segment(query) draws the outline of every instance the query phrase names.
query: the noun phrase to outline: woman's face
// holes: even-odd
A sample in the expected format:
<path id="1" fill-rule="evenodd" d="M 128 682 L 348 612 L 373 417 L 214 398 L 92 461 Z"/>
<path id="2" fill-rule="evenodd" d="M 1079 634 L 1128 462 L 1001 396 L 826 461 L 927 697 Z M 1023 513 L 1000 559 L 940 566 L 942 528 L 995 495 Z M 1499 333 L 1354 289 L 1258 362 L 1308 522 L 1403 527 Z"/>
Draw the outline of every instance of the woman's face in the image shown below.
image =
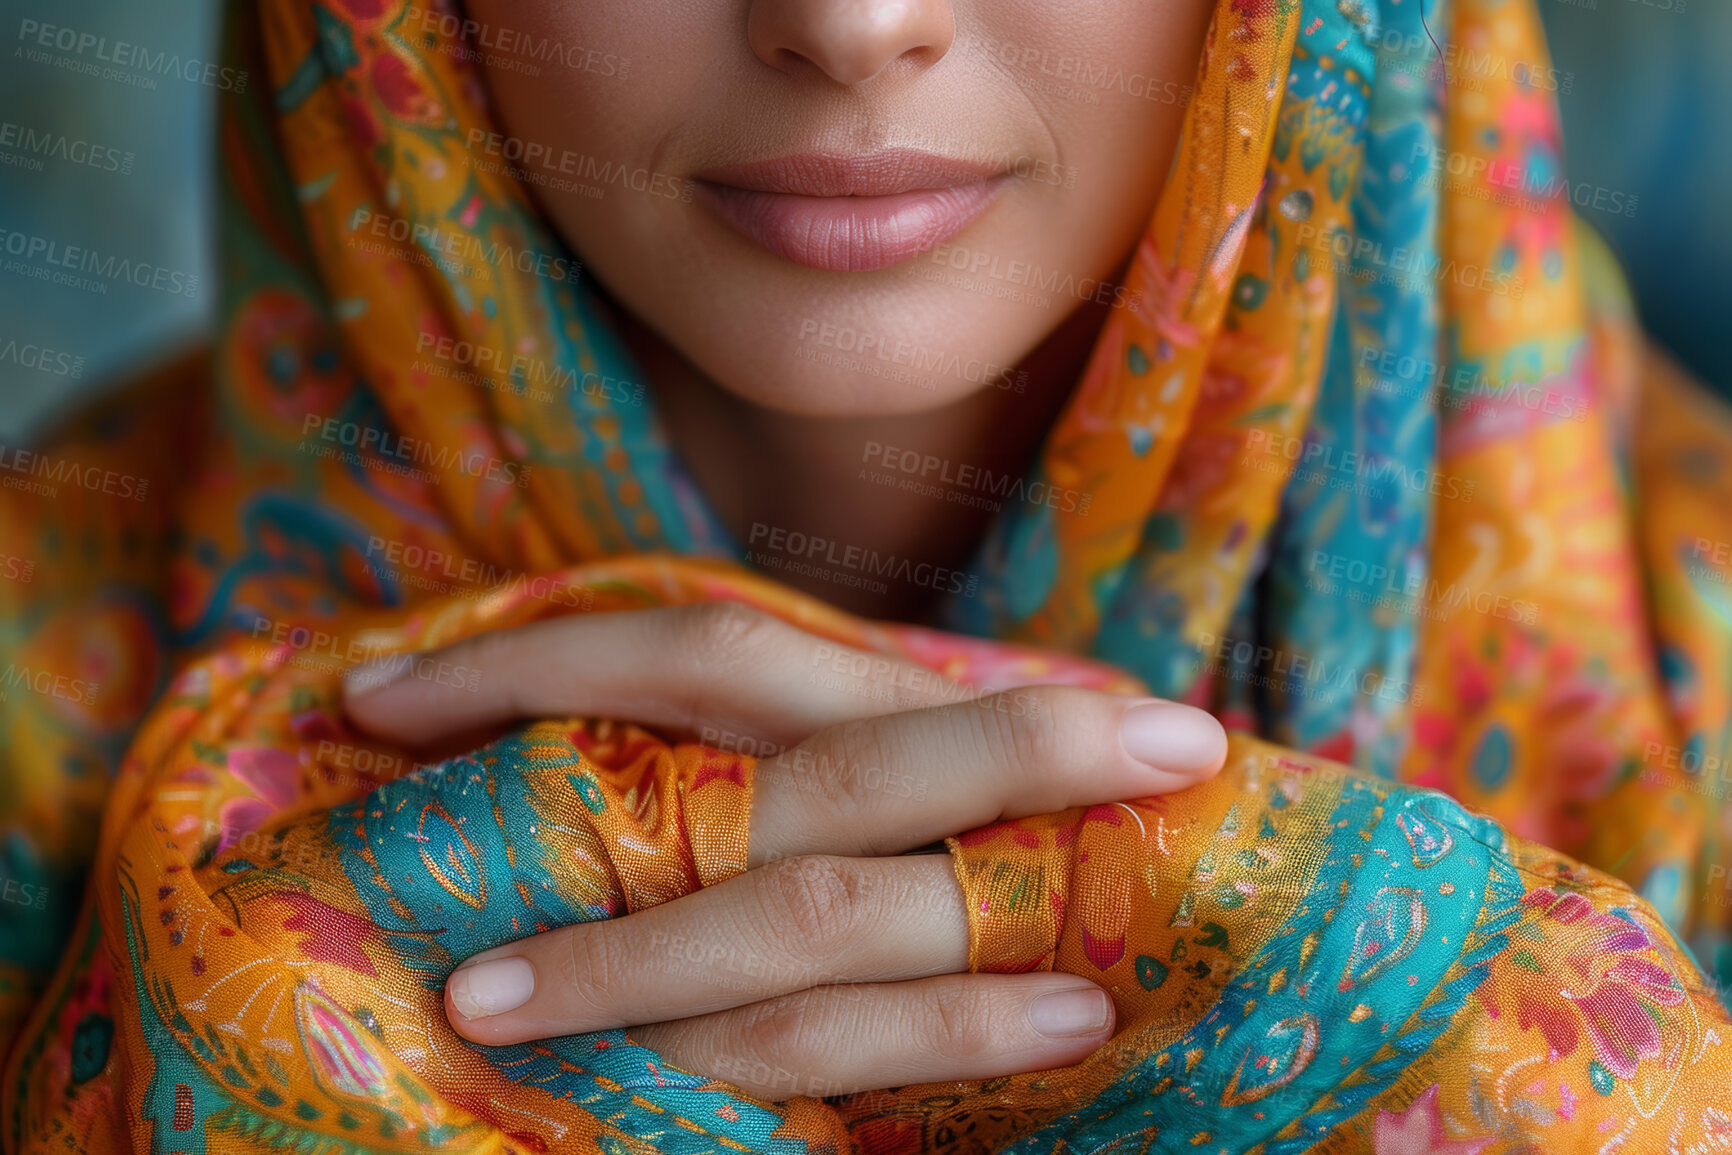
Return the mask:
<path id="1" fill-rule="evenodd" d="M 1140 235 L 1167 172 L 1213 0 L 593 0 L 562 4 L 469 0 L 467 12 L 495 100 L 499 137 L 471 141 L 480 159 L 516 167 L 586 266 L 626 307 L 723 388 L 771 410 L 815 416 L 901 415 L 948 404 L 982 388 L 1022 389 L 1014 367 L 1084 301 L 1124 302 L 1111 282 Z"/>

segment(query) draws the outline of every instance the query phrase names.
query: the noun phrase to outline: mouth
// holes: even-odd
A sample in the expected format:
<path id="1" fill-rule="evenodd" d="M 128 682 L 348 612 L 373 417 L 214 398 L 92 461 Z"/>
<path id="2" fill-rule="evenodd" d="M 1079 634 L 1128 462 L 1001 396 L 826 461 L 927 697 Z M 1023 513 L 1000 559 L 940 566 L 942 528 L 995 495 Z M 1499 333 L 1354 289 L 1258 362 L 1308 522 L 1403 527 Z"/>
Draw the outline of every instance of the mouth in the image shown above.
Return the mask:
<path id="1" fill-rule="evenodd" d="M 890 150 L 866 155 L 802 154 L 709 170 L 696 178 L 706 203 L 739 232 L 773 254 L 800 266 L 831 271 L 858 272 L 885 268 L 932 250 L 962 230 L 982 213 L 1007 180 L 1001 168 L 956 160 L 916 150 Z"/>

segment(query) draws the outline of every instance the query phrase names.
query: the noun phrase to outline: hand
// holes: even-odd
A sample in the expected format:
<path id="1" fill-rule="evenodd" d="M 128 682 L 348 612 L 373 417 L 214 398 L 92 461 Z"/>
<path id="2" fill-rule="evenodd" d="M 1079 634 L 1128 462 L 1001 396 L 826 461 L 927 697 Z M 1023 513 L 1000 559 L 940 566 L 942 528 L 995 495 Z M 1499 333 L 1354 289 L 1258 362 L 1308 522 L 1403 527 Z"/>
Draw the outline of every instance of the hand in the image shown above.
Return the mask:
<path id="1" fill-rule="evenodd" d="M 445 991 L 449 1022 L 466 1039 L 493 1045 L 620 1027 L 678 1067 L 725 1079 L 759 1098 L 839 1094 L 918 1082 L 981 1079 L 1078 1063 L 1112 1035 L 1115 1014 L 1108 993 L 1075 975 L 968 975 L 967 912 L 948 855 L 906 855 L 908 851 L 997 820 L 1174 791 L 1213 775 L 1226 757 L 1226 736 L 1209 714 L 1181 704 L 1047 685 L 981 696 L 908 663 L 839 646 L 737 603 L 719 604 L 568 617 L 470 638 L 441 656 L 482 673 L 476 690 L 410 678 L 367 691 L 364 676 L 351 682 L 347 708 L 358 725 L 401 744 L 420 746 L 524 717 L 614 717 L 710 743 L 779 751 L 756 765 L 747 872 L 705 890 L 622 918 L 561 928 L 476 955 L 451 974 Z"/>

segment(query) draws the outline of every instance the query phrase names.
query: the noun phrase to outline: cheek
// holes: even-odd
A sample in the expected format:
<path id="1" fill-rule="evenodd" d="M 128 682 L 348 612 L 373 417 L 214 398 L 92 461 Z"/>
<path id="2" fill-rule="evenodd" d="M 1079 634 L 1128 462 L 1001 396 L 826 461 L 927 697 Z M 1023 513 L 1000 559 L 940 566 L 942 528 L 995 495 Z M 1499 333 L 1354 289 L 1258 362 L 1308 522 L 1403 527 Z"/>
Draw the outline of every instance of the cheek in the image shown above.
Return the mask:
<path id="1" fill-rule="evenodd" d="M 771 408 L 836 415 L 919 410 L 949 403 L 1007 372 L 1114 273 L 1135 243 L 1166 174 L 1211 1 L 999 0 L 958 11 L 958 40 L 922 83 L 927 96 L 881 93 L 868 109 L 873 129 L 889 142 L 1006 161 L 1016 178 L 996 205 L 945 249 L 873 274 L 821 274 L 791 266 L 743 244 L 690 190 L 689 175 L 707 164 L 805 141 L 868 110 L 770 77 L 745 43 L 734 4 L 662 5 L 620 0 L 509 8 L 504 0 L 470 0 L 469 17 L 522 35 L 524 43 L 557 43 L 617 61 L 609 71 L 542 58 L 534 69 L 490 68 L 488 79 L 500 128 L 551 159 L 525 183 L 586 266 L 623 304 L 724 387 Z"/>
<path id="2" fill-rule="evenodd" d="M 604 262 L 628 279 L 641 262 L 607 260 L 621 244 L 650 244 L 664 228 L 668 204 L 690 203 L 693 191 L 678 157 L 682 128 L 707 98 L 700 88 L 717 64 L 717 48 L 738 39 L 720 5 L 674 6 L 603 0 L 566 5 L 510 6 L 503 0 L 471 0 L 468 13 L 500 44 L 516 45 L 515 53 L 493 53 L 486 79 L 498 127 L 537 162 L 521 166 L 525 185 L 566 241 L 589 262 Z"/>
<path id="3" fill-rule="evenodd" d="M 981 25 L 960 38 L 956 48 L 971 67 L 995 70 L 1034 109 L 1052 134 L 1066 170 L 1071 201 L 1087 203 L 1090 214 L 1116 203 L 1116 217 L 1131 209 L 1125 194 L 1140 192 L 1141 208 L 1152 207 L 1152 193 L 1162 181 L 1191 97 L 1199 55 L 1213 0 L 1073 0 L 1061 5 L 1031 0 L 1011 0 L 983 8 Z"/>
<path id="4" fill-rule="evenodd" d="M 1029 0 L 1008 0 L 979 9 L 980 22 L 960 30 L 952 60 L 974 86 L 1030 109 L 1049 137 L 1053 164 L 1023 168 L 1018 197 L 997 220 L 974 236 L 964 271 L 1001 289 L 1007 280 L 1053 302 L 1037 312 L 1051 325 L 1119 269 L 1145 228 L 1169 170 L 1190 97 L 1212 0 L 1073 0 L 1061 5 Z"/>
<path id="5" fill-rule="evenodd" d="M 471 0 L 468 12 L 488 40 L 478 46 L 488 55 L 486 74 L 496 119 L 508 133 L 538 145 L 554 156 L 577 157 L 591 166 L 646 167 L 686 114 L 691 88 L 703 71 L 704 57 L 694 46 L 717 42 L 717 31 L 696 18 L 663 12 L 664 5 L 631 5 L 612 0 L 588 0 L 578 4 L 509 6 L 502 0 Z"/>

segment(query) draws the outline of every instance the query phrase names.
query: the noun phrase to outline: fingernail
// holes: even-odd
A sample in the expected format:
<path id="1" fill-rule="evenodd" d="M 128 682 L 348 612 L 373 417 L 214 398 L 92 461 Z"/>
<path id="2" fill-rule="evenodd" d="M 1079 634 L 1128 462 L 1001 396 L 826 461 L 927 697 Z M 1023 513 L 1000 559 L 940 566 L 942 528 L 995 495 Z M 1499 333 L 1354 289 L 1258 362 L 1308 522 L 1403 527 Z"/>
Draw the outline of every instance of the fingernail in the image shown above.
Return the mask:
<path id="1" fill-rule="evenodd" d="M 453 972 L 448 981 L 452 1005 L 468 1020 L 490 1017 L 515 1009 L 529 1000 L 535 989 L 534 971 L 528 961 L 519 957 L 507 957 L 463 967 Z"/>
<path id="2" fill-rule="evenodd" d="M 347 672 L 344 677 L 346 697 L 354 698 L 373 693 L 401 680 L 414 666 L 413 658 L 407 655 L 393 655 L 388 657 L 374 658 Z"/>
<path id="3" fill-rule="evenodd" d="M 1132 707 L 1125 712 L 1121 722 L 1121 744 L 1131 757 L 1156 769 L 1188 777 L 1200 777 L 1217 769 L 1225 758 L 1227 745 L 1225 733 L 1219 722 L 1203 710 L 1177 703 L 1156 700 Z"/>
<path id="4" fill-rule="evenodd" d="M 1104 1029 L 1110 1020 L 1111 1008 L 1107 994 L 1100 989 L 1083 988 L 1049 993 L 1036 998 L 1028 1007 L 1028 1019 L 1035 1030 L 1047 1036 L 1070 1037 L 1094 1033 Z"/>

